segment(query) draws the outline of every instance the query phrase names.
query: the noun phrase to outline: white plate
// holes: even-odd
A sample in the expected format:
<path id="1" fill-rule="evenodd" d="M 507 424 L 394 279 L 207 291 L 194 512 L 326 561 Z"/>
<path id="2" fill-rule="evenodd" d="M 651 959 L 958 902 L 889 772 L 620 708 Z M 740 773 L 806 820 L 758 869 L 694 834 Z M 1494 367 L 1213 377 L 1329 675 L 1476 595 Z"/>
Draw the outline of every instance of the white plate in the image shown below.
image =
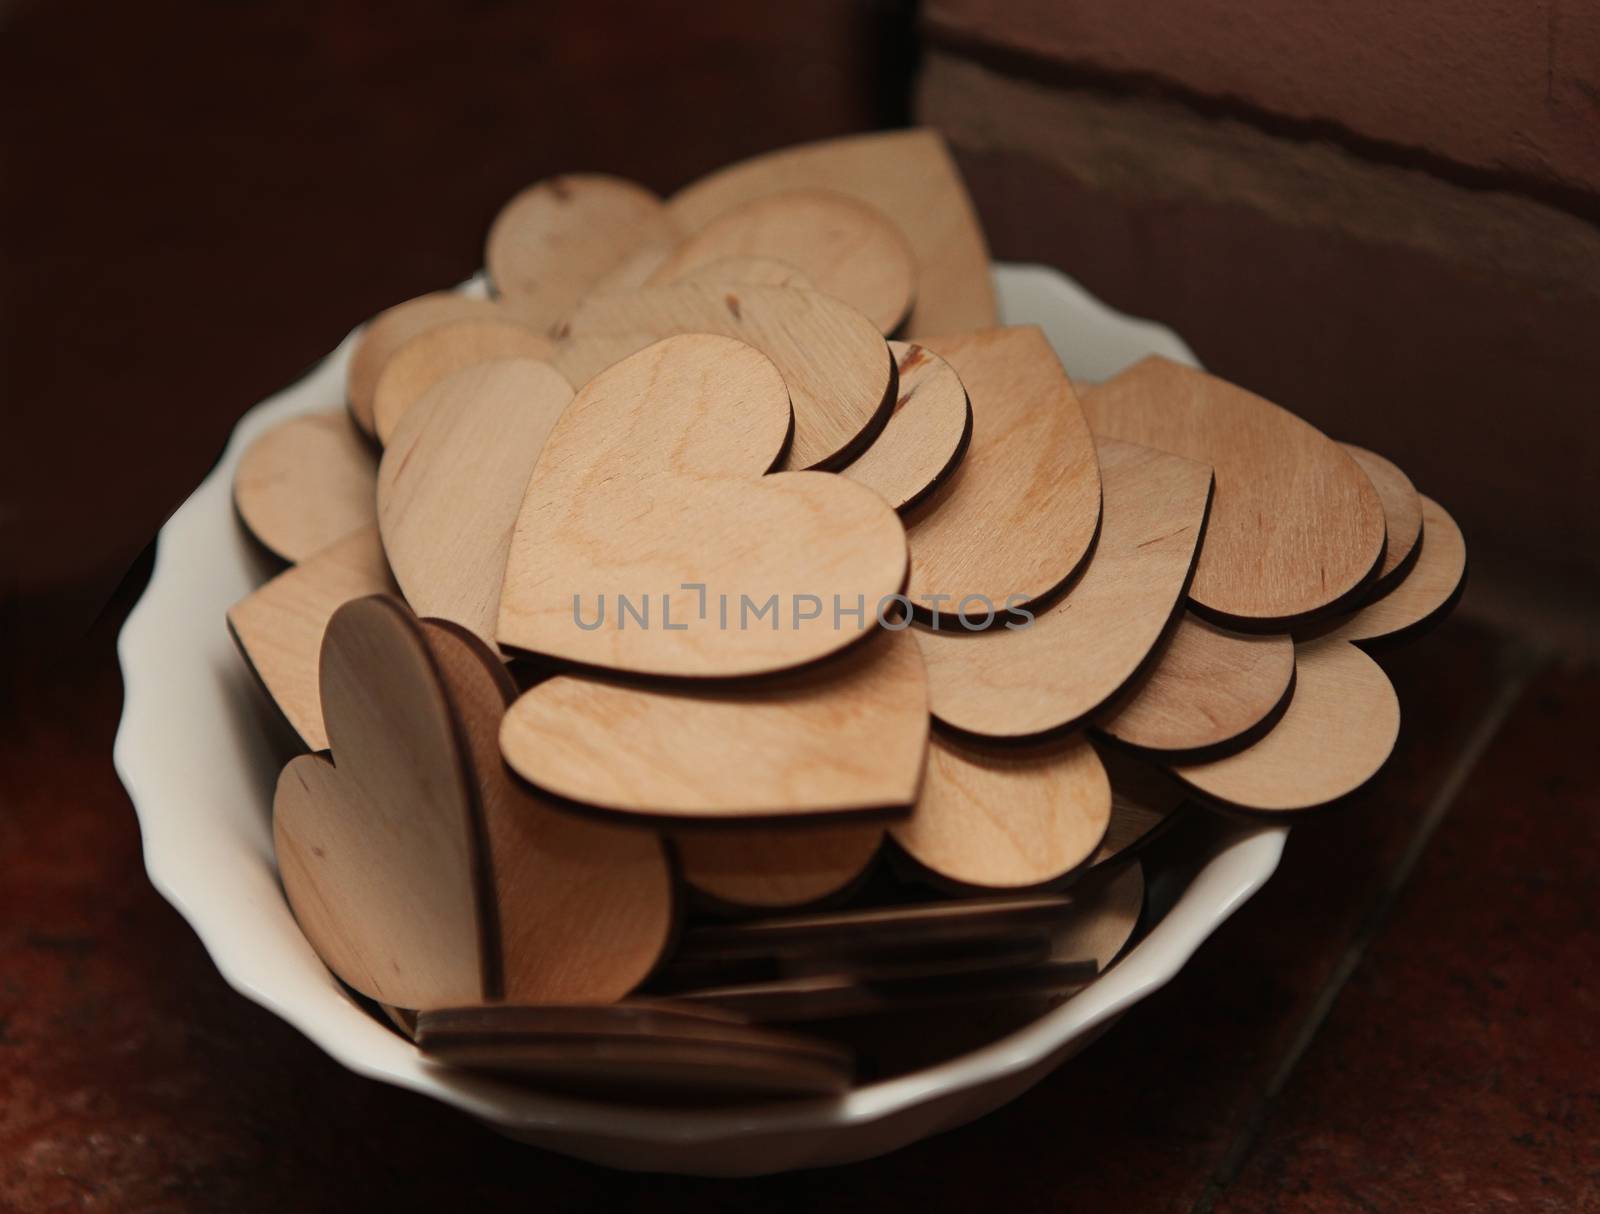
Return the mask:
<path id="1" fill-rule="evenodd" d="M 277 770 L 292 749 L 225 630 L 225 610 L 271 574 L 235 519 L 229 490 L 240 455 L 256 436 L 290 416 L 343 403 L 349 338 L 302 381 L 249 411 L 236 427 L 222 459 L 161 531 L 152 579 L 118 638 L 126 701 L 114 749 L 116 767 L 137 811 L 150 880 L 195 929 L 223 976 L 238 991 L 296 1026 L 340 1063 L 361 1074 L 436 1097 L 519 1139 L 612 1166 L 714 1175 L 748 1175 L 867 1158 L 974 1119 L 1019 1094 L 1107 1027 L 1122 1011 L 1171 979 L 1206 938 L 1271 876 L 1281 855 L 1285 828 L 1217 824 L 1210 853 L 1195 858 L 1196 871 L 1168 877 L 1170 909 L 1116 967 L 1075 997 L 1022 1030 L 965 1056 L 829 1100 L 706 1111 L 665 1110 L 555 1097 L 431 1065 L 408 1043 L 367 1014 L 330 975 L 301 935 L 277 881 L 271 845 L 270 800 Z M 1005 321 L 1040 323 L 1074 376 L 1098 381 L 1152 351 L 1192 364 L 1194 355 L 1169 329 L 1114 313 L 1060 273 L 1041 267 L 998 266 L 996 280 Z"/>

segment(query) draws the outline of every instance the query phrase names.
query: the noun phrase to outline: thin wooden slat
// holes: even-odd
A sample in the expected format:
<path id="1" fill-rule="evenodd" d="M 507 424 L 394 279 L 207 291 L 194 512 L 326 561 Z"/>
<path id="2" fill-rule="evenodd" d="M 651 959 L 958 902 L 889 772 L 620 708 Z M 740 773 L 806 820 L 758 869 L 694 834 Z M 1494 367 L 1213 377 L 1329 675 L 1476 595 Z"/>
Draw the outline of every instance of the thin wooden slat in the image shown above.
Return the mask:
<path id="1" fill-rule="evenodd" d="M 376 454 L 354 425 L 346 409 L 338 409 L 298 416 L 273 428 L 254 441 L 241 458 L 233 481 L 233 498 L 239 516 L 254 537 L 276 555 L 290 562 L 301 560 L 341 538 L 376 521 Z"/>
<path id="2" fill-rule="evenodd" d="M 1372 588 L 1374 593 L 1394 583 L 1405 571 L 1406 563 L 1421 537 L 1423 523 L 1421 499 L 1406 474 L 1388 459 L 1369 450 L 1349 443 L 1340 443 L 1341 448 L 1346 451 L 1368 477 L 1382 504 L 1387 534 L 1384 557 Z"/>
<path id="3" fill-rule="evenodd" d="M 326 750 L 328 742 L 322 711 L 319 672 L 323 636 L 331 616 L 345 603 L 372 594 L 400 594 L 387 564 L 376 526 L 359 529 L 275 577 L 229 609 L 227 619 L 231 635 L 265 691 L 310 750 Z"/>
<path id="4" fill-rule="evenodd" d="M 474 318 L 435 325 L 402 345 L 392 356 L 379 377 L 374 393 L 374 430 L 380 442 L 388 445 L 405 412 L 437 383 L 457 371 L 489 361 L 514 358 L 544 360 L 554 351 L 551 340 L 511 320 Z"/>
<path id="5" fill-rule="evenodd" d="M 430 388 L 402 419 L 385 450 L 378 477 L 379 524 L 391 567 L 410 604 L 420 614 L 454 620 L 492 645 L 498 618 L 502 585 L 513 531 L 528 481 L 546 438 L 574 395 L 564 378 L 547 364 L 525 358 L 480 363 L 447 376 Z"/>
<path id="6" fill-rule="evenodd" d="M 1365 473 L 1337 444 L 1288 411 L 1229 382 L 1157 357 L 1150 357 L 1086 394 L 1083 407 L 1096 434 L 1152 446 L 1212 464 L 1216 485 L 1206 535 L 1189 592 L 1190 601 L 1207 614 L 1257 630 L 1287 624 L 1325 611 L 1360 588 L 1377 567 L 1383 551 L 1385 527 L 1382 503 Z"/>
<path id="7" fill-rule="evenodd" d="M 668 201 L 669 213 L 685 232 L 695 232 L 732 207 L 785 190 L 812 188 L 830 190 L 852 196 L 880 210 L 904 233 L 916 255 L 917 299 L 902 332 L 906 339 L 985 328 L 998 322 L 985 239 L 971 201 L 942 137 L 931 129 L 916 129 L 843 138 L 780 150 L 724 168 L 686 187 Z"/>
<path id="8" fill-rule="evenodd" d="M 1145 447 L 1102 438 L 1097 444 L 1104 500 L 1100 535 L 1086 569 L 1064 598 L 1042 609 L 1027 624 L 969 631 L 955 615 L 942 616 L 940 631 L 918 628 L 915 634 L 929 669 L 930 702 L 936 718 L 966 733 L 1004 739 L 1023 738 L 1065 728 L 1087 716 L 1124 686 L 1147 658 L 1182 601 L 1183 591 L 1200 544 L 1211 487 L 1209 466 Z"/>
<path id="9" fill-rule="evenodd" d="M 347 401 L 350 412 L 359 427 L 369 435 L 375 433 L 374 407 L 376 386 L 384 368 L 397 351 L 414 337 L 437 325 L 463 319 L 497 319 L 506 314 L 494 301 L 448 292 L 436 292 L 405 301 L 386 310 L 369 322 L 357 337 L 347 373 Z"/>
<path id="10" fill-rule="evenodd" d="M 875 490 L 896 510 L 904 513 L 926 498 L 955 471 L 970 439 L 973 417 L 964 384 L 947 362 L 924 347 L 904 342 L 889 342 L 899 373 L 897 395 L 888 423 L 869 448 L 840 472 L 843 476 Z"/>

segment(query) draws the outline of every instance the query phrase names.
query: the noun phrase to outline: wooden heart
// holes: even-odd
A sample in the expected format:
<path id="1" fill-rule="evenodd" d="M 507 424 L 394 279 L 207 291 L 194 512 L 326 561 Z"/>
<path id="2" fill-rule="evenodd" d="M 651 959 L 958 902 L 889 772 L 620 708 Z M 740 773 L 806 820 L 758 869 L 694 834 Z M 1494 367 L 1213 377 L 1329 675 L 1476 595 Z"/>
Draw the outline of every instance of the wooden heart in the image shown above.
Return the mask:
<path id="1" fill-rule="evenodd" d="M 736 284 L 787 287 L 816 291 L 816 285 L 799 269 L 785 262 L 767 257 L 743 256 L 730 256 L 708 261 L 685 269 L 666 283 Z"/>
<path id="2" fill-rule="evenodd" d="M 842 138 L 773 152 L 724 168 L 686 187 L 668 201 L 668 211 L 684 232 L 696 232 L 732 208 L 785 190 L 825 189 L 853 197 L 879 210 L 905 235 L 916 256 L 916 303 L 902 330 L 907 339 L 991 327 L 998 321 L 985 239 L 972 204 L 941 135 L 929 128 Z"/>
<path id="3" fill-rule="evenodd" d="M 381 373 L 374 392 L 374 429 L 380 442 L 388 445 L 397 426 L 411 406 L 436 384 L 453 373 L 475 365 L 499 359 L 545 359 L 554 351 L 552 341 L 529 328 L 508 319 L 473 318 L 439 324 L 410 339 L 395 352 Z"/>
<path id="4" fill-rule="evenodd" d="M 335 760 L 311 754 L 291 760 L 280 775 L 274 802 L 274 840 L 279 870 L 290 905 L 312 947 L 335 974 L 364 995 L 396 1007 L 424 1009 L 479 1001 L 487 994 L 485 960 L 494 956 L 493 919 L 479 903 L 485 857 L 475 828 L 472 792 L 446 693 L 416 620 L 394 599 L 375 595 L 343 605 L 329 622 L 321 653 L 322 705 Z"/>
<path id="5" fill-rule="evenodd" d="M 234 504 L 244 525 L 263 546 L 286 561 L 299 561 L 354 531 L 376 523 L 376 456 L 343 408 L 300 416 L 281 423 L 255 440 L 241 457 L 233 482 Z"/>
<path id="6" fill-rule="evenodd" d="M 277 576 L 228 609 L 228 628 L 246 661 L 271 700 L 311 751 L 327 749 L 328 739 L 323 719 L 319 672 L 324 632 L 333 614 L 347 602 L 373 594 L 400 594 L 384 556 L 377 528 L 370 525 L 348 535 Z"/>
<path id="7" fill-rule="evenodd" d="M 516 195 L 495 218 L 486 241 L 485 262 L 496 291 L 524 321 L 541 330 L 563 319 L 599 281 L 618 270 L 637 250 L 658 246 L 665 249 L 676 243 L 677 233 L 659 198 L 646 189 L 624 179 L 596 174 L 565 174 L 542 181 Z"/>
<path id="8" fill-rule="evenodd" d="M 1341 638 L 1325 638 L 1296 645 L 1295 691 L 1282 717 L 1257 742 L 1219 759 L 1173 766 L 1172 771 L 1184 782 L 1222 804 L 1246 810 L 1277 814 L 1315 808 L 1352 793 L 1377 773 L 1392 751 L 1399 731 L 1399 705 L 1389 680 L 1372 659 Z"/>
<path id="9" fill-rule="evenodd" d="M 1104 500 L 1100 537 L 1084 572 L 1064 598 L 1040 610 L 1027 624 L 969 632 L 956 614 L 942 614 L 940 631 L 917 628 L 916 636 L 929 670 L 930 701 L 935 717 L 957 730 L 990 738 L 1021 738 L 1058 730 L 1080 721 L 1124 686 L 1150 654 L 1180 604 L 1204 527 L 1211 488 L 1210 467 L 1185 458 L 1104 438 L 1097 443 Z M 981 612 L 974 626 L 988 622 Z"/>
<path id="10" fill-rule="evenodd" d="M 972 431 L 972 412 L 963 383 L 947 362 L 924 347 L 902 342 L 888 343 L 897 364 L 898 392 L 889 421 L 870 447 L 840 472 L 843 476 L 873 489 L 898 511 L 905 513 L 928 496 L 953 473 L 965 453 Z"/>
<path id="11" fill-rule="evenodd" d="M 375 433 L 374 403 L 377 383 L 388 362 L 398 350 L 414 337 L 437 325 L 463 319 L 493 319 L 506 317 L 505 311 L 493 301 L 449 292 L 438 292 L 414 298 L 387 309 L 367 324 L 357 337 L 347 372 L 347 397 L 349 409 L 358 426 L 369 435 Z"/>
<path id="12" fill-rule="evenodd" d="M 1144 671 L 1098 716 L 1097 727 L 1108 735 L 1135 746 L 1159 751 L 1192 751 L 1215 747 L 1241 737 L 1267 720 L 1292 692 L 1295 668 L 1294 645 L 1285 634 L 1243 634 L 1224 629 L 1185 611 L 1158 645 Z"/>
<path id="13" fill-rule="evenodd" d="M 680 819 L 762 819 L 903 813 L 917 796 L 928 735 L 925 674 L 916 646 L 904 632 L 882 630 L 828 663 L 756 685 L 687 690 L 637 688 L 572 676 L 558 676 L 532 687 L 508 711 L 500 736 L 501 751 L 513 769 L 541 789 L 567 800 L 618 813 Z"/>
<path id="14" fill-rule="evenodd" d="M 1383 560 L 1369 593 L 1375 594 L 1399 580 L 1409 568 L 1409 562 L 1421 536 L 1423 523 L 1421 499 L 1408 477 L 1400 468 L 1382 456 L 1354 444 L 1340 443 L 1340 447 L 1355 461 L 1371 482 L 1382 505 L 1386 526 L 1386 542 Z"/>
<path id="15" fill-rule="evenodd" d="M 991 602 L 997 611 L 1023 607 L 1061 588 L 1085 560 L 1100 520 L 1101 484 L 1093 440 L 1060 362 L 1037 326 L 1022 326 L 926 340 L 920 343 L 945 359 L 961 378 L 970 399 L 973 419 L 970 446 L 953 476 L 906 521 L 911 553 L 910 600 L 923 617 L 935 609 L 954 610 L 971 597 Z"/>
<path id="16" fill-rule="evenodd" d="M 511 537 L 529 480 L 546 438 L 573 397 L 570 386 L 550 365 L 525 358 L 482 363 L 455 373 L 435 384 L 402 419 L 384 452 L 377 487 L 379 523 L 390 565 L 412 608 L 424 615 L 454 620 L 493 645 Z"/>
<path id="17" fill-rule="evenodd" d="M 764 256 L 798 267 L 821 292 L 844 301 L 869 318 L 885 335 L 895 330 L 909 312 L 915 285 L 915 256 L 905 237 L 879 210 L 849 196 L 824 190 L 792 190 L 755 199 L 724 211 L 687 239 L 669 256 L 651 279 L 656 283 L 671 283 L 692 268 L 732 256 Z"/>
<path id="18" fill-rule="evenodd" d="M 749 346 L 708 335 L 690 335 L 658 343 L 588 381 L 551 433 L 530 479 L 510 551 L 499 615 L 498 641 L 507 646 L 630 673 L 699 677 L 765 674 L 793 668 L 836 652 L 875 629 L 881 605 L 903 585 L 906 560 L 904 532 L 894 512 L 872 491 L 833 476 L 805 472 L 758 477 L 780 449 L 785 411 L 781 380 L 770 362 Z"/>
<path id="19" fill-rule="evenodd" d="M 935 735 L 931 738 L 925 779 L 913 814 L 888 828 L 894 840 L 934 878 L 963 889 L 1020 889 L 1057 880 L 1091 859 L 1105 836 L 1111 813 L 1111 786 L 1095 750 L 1080 735 L 1042 748 L 974 747 Z"/>
<path id="20" fill-rule="evenodd" d="M 882 842 L 883 828 L 875 822 L 843 825 L 741 826 L 736 829 L 679 831 L 672 837 L 683 877 L 690 887 L 715 902 L 737 907 L 782 908 L 800 906 L 837 895 L 859 881 L 871 866 Z"/>
<path id="21" fill-rule="evenodd" d="M 894 366 L 884 339 L 867 318 L 830 296 L 791 288 L 687 283 L 589 297 L 560 327 L 553 362 L 573 384 L 582 385 L 608 367 L 662 339 L 689 333 L 710 333 L 744 342 L 770 357 L 783 377 L 793 404 L 794 436 L 785 466 L 792 469 L 835 468 L 849 462 L 872 441 L 885 422 L 893 402 Z"/>
<path id="22" fill-rule="evenodd" d="M 1166 450 L 1212 464 L 1216 484 L 1205 538 L 1188 596 L 1204 612 L 1257 629 L 1289 623 L 1324 611 L 1359 589 L 1380 564 L 1386 528 L 1382 505 L 1368 477 L 1338 445 L 1295 415 L 1237 386 L 1154 355 L 1087 393 L 1083 406 L 1095 433 Z"/>
<path id="23" fill-rule="evenodd" d="M 1437 620 L 1455 603 L 1466 575 L 1466 551 L 1463 534 L 1448 513 L 1429 497 L 1420 498 L 1423 521 L 1420 546 L 1413 564 L 1393 586 L 1355 612 L 1316 634 L 1356 642 L 1394 639 L 1420 631 Z"/>
<path id="24" fill-rule="evenodd" d="M 552 806 L 511 775 L 499 753 L 499 732 L 506 709 L 517 693 L 513 681 L 493 652 L 464 628 L 428 619 L 422 629 L 445 684 L 460 732 L 489 859 L 484 901 L 495 909 L 498 924 L 500 993 L 508 1001 L 536 1003 L 607 1002 L 628 995 L 656 966 L 671 939 L 675 918 L 674 886 L 663 841 L 654 830 L 602 822 Z"/>

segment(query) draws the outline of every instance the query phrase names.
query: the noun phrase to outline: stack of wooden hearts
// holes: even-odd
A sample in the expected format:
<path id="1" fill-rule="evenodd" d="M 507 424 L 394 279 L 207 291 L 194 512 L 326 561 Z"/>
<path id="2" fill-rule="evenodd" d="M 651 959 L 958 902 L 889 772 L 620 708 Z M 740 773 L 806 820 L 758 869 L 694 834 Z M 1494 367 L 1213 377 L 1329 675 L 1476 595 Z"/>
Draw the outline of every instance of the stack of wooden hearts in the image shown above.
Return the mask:
<path id="1" fill-rule="evenodd" d="M 1144 902 L 1138 851 L 1186 803 L 1280 819 L 1340 800 L 1379 770 L 1399 731 L 1395 693 L 1364 647 L 1413 632 L 1449 606 L 1464 576 L 1464 542 L 1447 514 L 1383 457 L 1335 442 L 1278 405 L 1201 371 L 1151 357 L 1102 384 L 1074 383 L 1037 327 L 999 327 L 983 238 L 947 152 L 935 134 L 909 131 L 788 150 L 724 170 L 665 200 L 612 177 L 556 177 L 512 199 L 487 237 L 491 297 L 444 293 L 397 304 L 358 335 L 348 367 L 348 408 L 297 417 L 260 438 L 241 460 L 234 491 L 244 526 L 289 566 L 228 613 L 240 651 L 308 749 L 281 772 L 274 833 L 284 890 L 309 942 L 331 970 L 439 1060 L 566 1090 L 673 1100 L 831 1093 L 883 1071 L 883 1059 L 845 1026 L 967 1023 L 978 1005 L 1040 1011 L 1092 982 L 1130 941 Z"/>

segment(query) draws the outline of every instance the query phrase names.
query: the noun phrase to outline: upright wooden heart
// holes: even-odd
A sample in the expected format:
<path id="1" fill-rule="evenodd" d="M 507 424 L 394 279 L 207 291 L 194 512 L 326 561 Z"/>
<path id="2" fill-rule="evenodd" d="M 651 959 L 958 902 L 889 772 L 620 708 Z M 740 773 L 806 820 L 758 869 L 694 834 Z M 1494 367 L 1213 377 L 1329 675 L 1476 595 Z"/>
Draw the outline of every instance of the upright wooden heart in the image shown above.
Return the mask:
<path id="1" fill-rule="evenodd" d="M 552 361 L 574 385 L 583 385 L 606 368 L 657 341 L 680 334 L 709 333 L 741 341 L 765 353 L 780 371 L 794 405 L 794 434 L 786 468 L 834 468 L 849 462 L 874 438 L 887 419 L 893 400 L 894 364 L 883 337 L 867 318 L 834 298 L 814 292 L 778 287 L 683 283 L 631 292 L 596 295 L 585 300 L 557 330 L 559 340 Z"/>
<path id="2" fill-rule="evenodd" d="M 662 284 L 680 279 L 687 270 L 730 256 L 765 256 L 798 267 L 822 293 L 839 298 L 865 315 L 886 335 L 896 329 L 910 309 L 915 283 L 915 255 L 899 230 L 879 210 L 847 195 L 812 189 L 771 194 L 728 209 L 687 239 L 669 256 L 651 280 Z"/>
<path id="3" fill-rule="evenodd" d="M 493 301 L 450 292 L 436 292 L 411 299 L 389 308 L 371 320 L 357 336 L 347 373 L 347 395 L 349 409 L 358 426 L 369 435 L 375 433 L 375 396 L 377 383 L 385 367 L 398 350 L 414 337 L 437 325 L 463 319 L 497 319 L 506 316 L 504 309 Z"/>
<path id="4" fill-rule="evenodd" d="M 485 857 L 476 833 L 471 787 L 445 689 L 416 620 L 396 600 L 378 595 L 346 604 L 330 619 L 321 654 L 321 692 L 335 762 L 313 754 L 291 760 L 280 775 L 274 802 L 274 839 L 279 871 L 292 909 L 310 943 L 333 972 L 364 995 L 397 1007 L 423 1009 L 477 1002 L 487 995 L 485 959 L 495 955 L 492 915 L 485 915 L 479 901 Z"/>
<path id="5" fill-rule="evenodd" d="M 485 259 L 490 278 L 510 309 L 540 330 L 564 318 L 597 283 L 620 268 L 637 250 L 658 246 L 664 250 L 676 243 L 677 233 L 660 200 L 648 190 L 624 179 L 596 174 L 565 174 L 542 181 L 516 195 L 498 214 L 488 233 Z"/>
<path id="6" fill-rule="evenodd" d="M 526 692 L 509 710 L 500 734 L 501 750 L 514 770 L 540 788 L 568 800 L 617 813 L 674 819 L 770 819 L 902 814 L 917 796 L 928 735 L 925 673 L 915 644 L 904 632 L 883 630 L 827 663 L 758 685 L 681 691 L 630 687 L 571 676 L 555 676 Z"/>
<path id="7" fill-rule="evenodd" d="M 460 731 L 488 854 L 485 900 L 497 912 L 500 994 L 509 1001 L 535 1003 L 607 1002 L 625 997 L 654 969 L 670 941 L 675 919 L 674 885 L 663 842 L 655 830 L 597 821 L 550 805 L 511 775 L 500 756 L 499 734 L 505 710 L 517 693 L 510 677 L 493 652 L 460 626 L 430 619 L 421 625 L 446 687 Z"/>
<path id="8" fill-rule="evenodd" d="M 1293 414 L 1220 378 L 1153 356 L 1088 392 L 1083 406 L 1095 433 L 1166 450 L 1212 464 L 1217 481 L 1207 531 L 1188 596 L 1204 612 L 1257 629 L 1283 624 L 1322 612 L 1356 590 L 1375 572 L 1384 551 L 1384 510 L 1371 482 L 1352 458 L 1334 442 Z"/>
<path id="9" fill-rule="evenodd" d="M 907 519 L 912 565 L 908 595 L 920 614 L 958 609 L 965 600 L 991 603 L 997 611 L 1023 607 L 1061 588 L 1085 560 L 1100 521 L 1101 485 L 1095 446 L 1069 380 L 1042 332 L 1033 325 L 923 340 L 922 344 L 949 362 L 967 389 L 973 416 L 971 441 L 963 460 L 946 484 Z"/>
<path id="10" fill-rule="evenodd" d="M 345 410 L 337 409 L 294 417 L 259 436 L 242 455 L 233 483 L 234 504 L 247 529 L 264 546 L 286 561 L 298 561 L 376 520 L 376 456 Z"/>
<path id="11" fill-rule="evenodd" d="M 958 730 L 994 738 L 1022 738 L 1064 728 L 1084 718 L 1130 680 L 1153 648 L 1180 604 L 1204 526 L 1211 485 L 1210 467 L 1183 457 L 1103 438 L 1097 442 L 1104 498 L 1103 522 L 1096 548 L 1083 574 L 1063 599 L 1040 610 L 1027 624 L 969 632 L 955 614 L 943 615 L 941 630 L 916 629 L 916 636 L 929 669 L 930 700 L 935 717 Z"/>
<path id="12" fill-rule="evenodd" d="M 527 486 L 506 569 L 497 636 L 502 645 L 631 673 L 694 677 L 766 674 L 799 666 L 844 648 L 875 627 L 880 605 L 903 585 L 906 561 L 904 533 L 894 512 L 874 492 L 839 478 L 810 472 L 759 477 L 780 449 L 787 399 L 772 363 L 747 345 L 709 335 L 686 335 L 647 348 L 586 383 L 551 433 Z"/>
<path id="13" fill-rule="evenodd" d="M 873 489 L 903 515 L 922 501 L 954 472 L 965 453 L 972 431 L 972 412 L 964 385 L 950 364 L 923 346 L 901 342 L 889 342 L 897 364 L 898 391 L 889 422 L 868 449 L 840 472 L 843 476 Z"/>
<path id="14" fill-rule="evenodd" d="M 776 151 L 722 169 L 689 185 L 668 201 L 668 211 L 684 232 L 695 233 L 732 208 L 779 192 L 798 189 L 825 189 L 852 196 L 878 209 L 904 233 L 916 256 L 916 303 L 903 328 L 906 339 L 991 327 L 996 323 L 997 311 L 985 240 L 973 206 L 942 137 L 932 129 L 915 129 L 842 138 Z"/>
<path id="15" fill-rule="evenodd" d="M 1381 455 L 1350 443 L 1340 443 L 1341 447 L 1357 464 L 1368 477 L 1382 504 L 1386 527 L 1386 543 L 1383 561 L 1370 592 L 1375 594 L 1399 580 L 1409 568 L 1409 562 L 1421 537 L 1423 522 L 1422 502 L 1412 482 L 1400 468 Z"/>
<path id="16" fill-rule="evenodd" d="M 573 396 L 570 386 L 550 365 L 525 358 L 481 363 L 448 376 L 429 389 L 401 421 L 384 452 L 377 485 L 379 522 L 390 565 L 409 603 L 420 614 L 453 620 L 493 645 L 503 580 L 513 531 L 529 479 L 547 437 Z"/>
<path id="17" fill-rule="evenodd" d="M 405 413 L 433 386 L 456 371 L 493 360 L 518 358 L 544 360 L 554 351 L 552 341 L 531 329 L 508 319 L 471 318 L 433 326 L 401 346 L 388 361 L 376 384 L 373 407 L 375 433 L 381 443 L 388 444 Z"/>

